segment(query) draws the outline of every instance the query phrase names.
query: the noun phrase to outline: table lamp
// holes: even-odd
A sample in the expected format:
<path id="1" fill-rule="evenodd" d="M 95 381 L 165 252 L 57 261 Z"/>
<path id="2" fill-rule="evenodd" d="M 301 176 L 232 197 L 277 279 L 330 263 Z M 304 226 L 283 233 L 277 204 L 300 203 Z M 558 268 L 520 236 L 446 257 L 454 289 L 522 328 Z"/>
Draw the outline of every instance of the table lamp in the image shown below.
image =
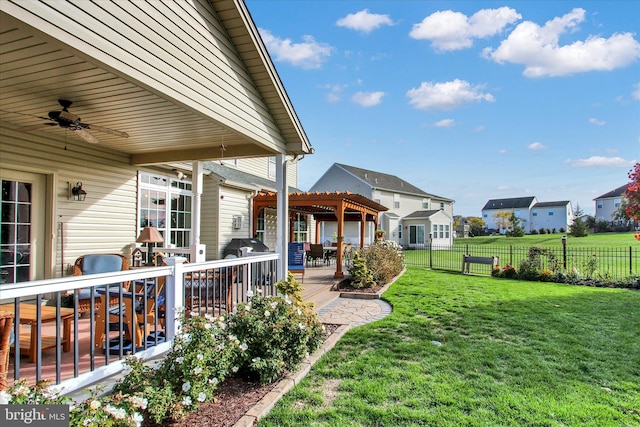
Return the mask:
<path id="1" fill-rule="evenodd" d="M 148 266 L 152 261 L 152 250 L 156 243 L 164 242 L 164 238 L 160 233 L 155 227 L 145 227 L 135 241 L 138 243 L 145 243 L 147 248 L 147 252 L 146 263 Z"/>

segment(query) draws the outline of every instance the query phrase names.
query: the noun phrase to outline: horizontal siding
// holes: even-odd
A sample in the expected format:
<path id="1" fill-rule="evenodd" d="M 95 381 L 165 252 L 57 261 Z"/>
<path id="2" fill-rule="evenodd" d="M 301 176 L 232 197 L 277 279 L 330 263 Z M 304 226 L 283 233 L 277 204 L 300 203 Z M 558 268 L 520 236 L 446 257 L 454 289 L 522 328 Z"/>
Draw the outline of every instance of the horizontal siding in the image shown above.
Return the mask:
<path id="1" fill-rule="evenodd" d="M 2 168 L 40 173 L 53 176 L 55 184 L 52 206 L 55 226 L 54 234 L 56 238 L 52 256 L 54 260 L 53 270 L 48 276 L 59 277 L 64 265 L 65 270 L 81 255 L 88 253 L 106 253 L 113 252 L 127 254 L 131 251 L 129 246 L 136 239 L 137 191 L 136 170 L 129 165 L 128 157 L 90 144 L 59 140 L 23 133 L 0 127 L 0 164 Z M 79 181 L 83 183 L 83 189 L 88 193 L 85 202 L 68 201 L 68 182 L 74 184 Z M 64 247 L 60 246 L 64 239 Z"/>
<path id="2" fill-rule="evenodd" d="M 204 179 L 203 192 L 201 202 L 201 230 L 200 237 L 201 243 L 206 245 L 206 256 L 207 260 L 218 259 L 218 255 L 221 251 L 219 244 L 218 235 L 219 227 L 218 220 L 220 191 L 220 187 L 215 181 L 208 179 Z"/>
<path id="3" fill-rule="evenodd" d="M 247 198 L 248 192 L 227 187 L 220 187 L 220 195 L 219 228 L 219 242 L 220 246 L 217 255 L 218 258 L 222 258 L 222 252 L 232 238 L 246 238 L 250 236 L 250 200 Z M 232 228 L 232 223 L 234 215 L 241 215 L 243 219 L 241 228 L 236 230 Z"/>

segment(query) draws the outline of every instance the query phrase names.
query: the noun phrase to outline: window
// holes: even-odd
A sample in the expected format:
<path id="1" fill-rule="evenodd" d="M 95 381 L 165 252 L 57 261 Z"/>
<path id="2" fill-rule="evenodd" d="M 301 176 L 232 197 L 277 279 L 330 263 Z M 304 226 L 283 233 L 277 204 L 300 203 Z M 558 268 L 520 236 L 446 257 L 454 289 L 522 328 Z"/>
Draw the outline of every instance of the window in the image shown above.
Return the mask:
<path id="1" fill-rule="evenodd" d="M 424 245 L 425 241 L 425 225 L 409 225 L 408 229 L 409 231 L 409 245 Z"/>
<path id="2" fill-rule="evenodd" d="M 438 238 L 438 226 L 437 224 L 433 224 L 433 231 L 432 238 L 434 239 Z"/>
<path id="3" fill-rule="evenodd" d="M 266 228 L 265 213 L 265 209 L 262 209 L 259 214 L 257 218 L 256 228 L 255 233 L 255 238 L 260 241 L 265 242 Z"/>
<path id="4" fill-rule="evenodd" d="M 447 225 L 445 225 L 445 238 L 447 238 L 447 240 L 450 236 L 450 227 L 447 223 Z"/>
<path id="5" fill-rule="evenodd" d="M 301 214 L 297 212 L 294 222 L 294 242 L 307 242 L 307 233 L 308 235 L 307 226 L 306 215 Z"/>
<path id="6" fill-rule="evenodd" d="M 617 208 L 621 205 L 621 199 L 614 199 L 614 207 Z"/>
<path id="7" fill-rule="evenodd" d="M 537 212 L 534 211 L 532 214 L 532 216 L 535 216 L 533 217 L 537 216 Z"/>
<path id="8" fill-rule="evenodd" d="M 139 213 L 139 231 L 146 226 L 155 226 L 165 238 L 165 244 L 172 244 L 178 247 L 189 247 L 191 243 L 192 211 L 192 204 L 193 198 L 191 182 L 147 173 L 141 173 L 139 181 L 139 192 L 140 196 L 138 209 Z"/>
<path id="9" fill-rule="evenodd" d="M 275 178 L 276 176 L 276 158 L 277 157 L 273 156 L 268 158 L 268 177 L 271 178 Z"/>
<path id="10" fill-rule="evenodd" d="M 401 239 L 402 239 L 402 234 L 403 228 L 402 224 L 399 224 L 398 227 L 398 238 Z"/>
<path id="11" fill-rule="evenodd" d="M 598 200 L 597 203 L 597 208 L 601 209 L 602 207 L 603 209 L 603 202 L 602 200 Z"/>
<path id="12" fill-rule="evenodd" d="M 394 209 L 399 209 L 400 207 L 400 195 L 398 194 L 394 194 L 393 197 Z"/>
<path id="13" fill-rule="evenodd" d="M 554 212 L 553 211 L 549 211 L 548 215 L 551 216 L 555 215 L 554 214 Z"/>
<path id="14" fill-rule="evenodd" d="M 441 223 L 441 225 L 439 225 L 439 238 L 444 238 L 444 227 Z"/>
<path id="15" fill-rule="evenodd" d="M 488 216 L 488 214 L 484 213 L 483 214 L 483 218 L 487 218 Z"/>
<path id="16" fill-rule="evenodd" d="M 423 199 L 422 202 L 422 207 L 423 209 L 427 209 L 428 211 L 429 207 L 429 200 L 427 199 Z"/>
<path id="17" fill-rule="evenodd" d="M 444 202 L 440 202 L 440 210 L 444 210 L 445 206 L 445 203 Z"/>

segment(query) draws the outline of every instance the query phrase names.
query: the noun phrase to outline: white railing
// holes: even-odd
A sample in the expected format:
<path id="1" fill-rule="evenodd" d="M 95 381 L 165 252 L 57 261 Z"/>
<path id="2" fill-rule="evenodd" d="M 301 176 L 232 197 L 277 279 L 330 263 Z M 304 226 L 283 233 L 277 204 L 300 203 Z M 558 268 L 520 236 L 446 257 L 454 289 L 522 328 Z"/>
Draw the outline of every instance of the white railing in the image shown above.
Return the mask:
<path id="1" fill-rule="evenodd" d="M 279 254 L 270 253 L 251 257 L 186 264 L 180 256 L 165 259 L 169 265 L 115 272 L 0 285 L 1 310 L 14 311 L 15 320 L 13 350 L 7 381 L 26 379 L 31 383 L 44 379 L 49 380 L 65 394 L 84 388 L 122 371 L 124 358 L 130 354 L 143 359 L 160 356 L 169 350 L 178 325 L 175 313 L 183 309 L 219 314 L 233 310 L 237 303 L 247 301 L 248 291 L 256 292 L 258 287 L 266 294 L 275 294 Z M 95 308 L 81 318 L 78 312 L 77 296 L 74 291 L 87 288 L 97 289 L 100 296 L 91 298 L 90 306 Z M 75 308 L 61 307 L 64 295 L 74 295 Z M 107 295 L 116 299 L 115 304 L 100 305 Z M 129 291 L 119 285 L 130 282 Z M 98 324 L 102 315 L 104 323 Z M 95 337 L 106 333 L 106 337 Z"/>

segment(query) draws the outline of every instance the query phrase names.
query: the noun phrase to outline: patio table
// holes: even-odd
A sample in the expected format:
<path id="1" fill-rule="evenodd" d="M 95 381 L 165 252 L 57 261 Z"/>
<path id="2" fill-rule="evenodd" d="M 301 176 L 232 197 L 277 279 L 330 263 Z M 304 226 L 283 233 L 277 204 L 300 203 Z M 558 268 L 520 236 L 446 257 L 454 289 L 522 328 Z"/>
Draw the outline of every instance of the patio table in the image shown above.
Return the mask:
<path id="1" fill-rule="evenodd" d="M 29 362 L 35 363 L 37 359 L 36 348 L 37 350 L 38 328 L 36 304 L 20 303 L 19 306 L 20 320 L 20 324 L 32 326 L 29 333 L 20 333 L 20 349 L 21 353 L 26 353 L 29 357 Z M 61 342 L 63 346 L 63 351 L 68 353 L 71 349 L 71 322 L 75 315 L 75 310 L 71 308 L 60 307 L 60 317 L 63 324 L 63 334 Z M 56 321 L 57 315 L 56 307 L 48 306 L 41 306 L 40 317 L 42 324 L 48 323 Z M 50 336 L 40 335 L 42 350 L 56 347 L 56 336 Z M 0 311 L 5 311 L 15 314 L 15 304 L 5 304 L 0 306 Z"/>

